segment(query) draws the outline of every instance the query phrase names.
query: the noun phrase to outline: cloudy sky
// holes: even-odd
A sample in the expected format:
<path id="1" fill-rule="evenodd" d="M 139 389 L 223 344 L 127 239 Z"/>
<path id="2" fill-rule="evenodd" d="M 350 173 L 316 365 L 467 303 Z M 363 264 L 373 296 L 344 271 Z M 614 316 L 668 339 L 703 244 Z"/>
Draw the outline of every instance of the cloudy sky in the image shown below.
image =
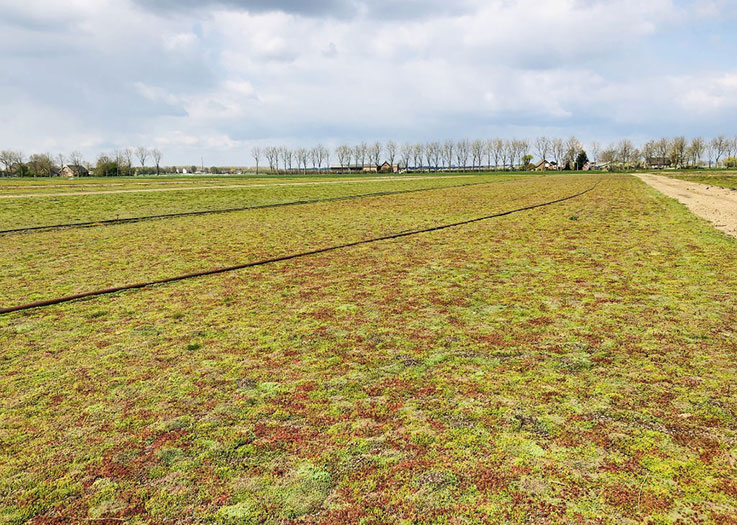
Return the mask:
<path id="1" fill-rule="evenodd" d="M 248 153 L 252 145 L 282 144 L 292 146 L 390 139 L 416 141 L 487 137 L 577 136 L 582 140 L 606 143 L 624 136 L 639 141 L 651 136 L 737 134 L 737 0 L 26 0 L 0 0 L 0 149 L 61 153 L 79 150 L 91 161 L 99 152 L 144 144 L 162 149 L 165 164 L 198 163 L 203 156 L 206 165 L 241 165 L 253 162 Z"/>

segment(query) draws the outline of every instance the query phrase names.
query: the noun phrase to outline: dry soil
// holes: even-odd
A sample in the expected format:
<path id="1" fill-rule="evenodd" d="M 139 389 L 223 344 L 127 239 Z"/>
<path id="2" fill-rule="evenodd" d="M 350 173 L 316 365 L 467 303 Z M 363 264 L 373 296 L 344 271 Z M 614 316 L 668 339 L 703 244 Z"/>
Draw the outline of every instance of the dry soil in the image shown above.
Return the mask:
<path id="1" fill-rule="evenodd" d="M 660 192 L 683 203 L 695 214 L 713 223 L 715 227 L 733 237 L 737 237 L 737 191 L 699 183 L 689 182 L 652 174 L 637 174 L 639 178 Z"/>

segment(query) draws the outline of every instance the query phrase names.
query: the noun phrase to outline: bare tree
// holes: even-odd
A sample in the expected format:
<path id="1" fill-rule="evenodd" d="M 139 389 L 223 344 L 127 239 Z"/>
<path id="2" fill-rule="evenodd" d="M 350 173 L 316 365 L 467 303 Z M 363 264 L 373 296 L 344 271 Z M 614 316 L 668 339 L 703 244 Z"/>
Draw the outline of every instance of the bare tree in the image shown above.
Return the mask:
<path id="1" fill-rule="evenodd" d="M 507 165 L 510 165 L 510 169 L 514 169 L 515 156 L 516 152 L 514 143 L 515 139 L 510 140 L 504 140 L 504 146 L 502 152 L 502 170 L 506 169 Z"/>
<path id="2" fill-rule="evenodd" d="M 530 149 L 530 143 L 528 139 L 523 139 L 518 141 L 517 145 L 518 151 L 518 158 L 521 166 L 528 160 Z M 526 166 L 523 167 L 526 169 Z"/>
<path id="3" fill-rule="evenodd" d="M 410 143 L 404 142 L 400 149 L 400 162 L 403 166 L 405 170 L 409 168 L 410 159 L 412 159 L 413 147 Z"/>
<path id="4" fill-rule="evenodd" d="M 578 155 L 583 149 L 581 144 L 575 136 L 571 136 L 566 142 L 565 147 L 565 163 L 571 166 L 575 169 L 576 167 L 576 159 Z"/>
<path id="5" fill-rule="evenodd" d="M 535 149 L 541 161 L 543 162 L 547 161 L 547 156 L 550 150 L 551 146 L 550 139 L 544 136 L 540 136 L 535 139 Z"/>
<path id="6" fill-rule="evenodd" d="M 603 164 L 611 165 L 615 163 L 617 159 L 617 149 L 613 146 L 609 146 L 601 151 L 600 156 L 599 154 L 600 160 Z"/>
<path id="7" fill-rule="evenodd" d="M 269 165 L 270 171 L 274 172 L 278 170 L 278 148 L 271 146 L 265 148 L 264 153 L 265 156 Z"/>
<path id="8" fill-rule="evenodd" d="M 424 149 L 427 162 L 429 168 L 433 168 L 436 172 L 439 168 L 442 155 L 442 144 L 436 141 L 431 142 L 427 143 Z"/>
<path id="9" fill-rule="evenodd" d="M 327 163 L 327 167 L 329 170 L 329 160 L 330 152 L 323 144 L 319 144 L 311 150 L 311 157 L 314 169 L 316 167 L 318 171 L 322 171 L 324 163 Z"/>
<path id="10" fill-rule="evenodd" d="M 380 166 L 380 162 L 382 151 L 382 144 L 378 141 L 368 147 L 368 156 L 371 163 L 376 167 Z"/>
<path id="11" fill-rule="evenodd" d="M 661 163 L 668 158 L 670 145 L 668 138 L 662 138 L 654 142 L 654 148 L 656 155 L 659 159 Z"/>
<path id="12" fill-rule="evenodd" d="M 723 135 L 721 135 L 712 139 L 711 144 L 712 149 L 715 160 L 715 166 L 718 166 L 721 159 L 727 152 L 728 148 L 729 140 Z"/>
<path id="13" fill-rule="evenodd" d="M 132 161 L 134 152 L 132 148 L 126 148 L 122 151 L 122 155 L 126 166 L 127 174 L 131 174 L 132 170 Z"/>
<path id="14" fill-rule="evenodd" d="M 281 158 L 284 169 L 285 172 L 289 172 L 292 170 L 293 158 L 293 152 L 289 148 L 282 146 L 279 150 L 279 154 Z"/>
<path id="15" fill-rule="evenodd" d="M 465 171 L 468 163 L 468 159 L 471 147 L 469 140 L 463 139 L 457 143 L 456 148 L 456 163 L 458 168 Z"/>
<path id="16" fill-rule="evenodd" d="M 494 139 L 486 139 L 484 142 L 484 154 L 486 158 L 486 168 L 490 170 L 492 162 L 491 161 L 493 155 L 494 147 Z"/>
<path id="17" fill-rule="evenodd" d="M 513 171 L 516 167 L 520 167 L 522 163 L 522 157 L 525 146 L 524 141 L 516 139 L 512 139 L 514 140 L 509 141 L 508 150 L 508 154 L 510 162 L 510 166 Z"/>
<path id="18" fill-rule="evenodd" d="M 147 148 L 142 146 L 138 146 L 135 151 L 136 157 L 138 160 L 142 168 L 145 167 L 145 163 L 146 161 L 149 156 L 149 152 Z"/>
<path id="19" fill-rule="evenodd" d="M 324 162 L 326 169 L 327 170 L 329 171 L 330 167 L 330 151 L 327 147 L 320 145 L 320 166 L 322 166 Z"/>
<path id="20" fill-rule="evenodd" d="M 696 167 L 700 166 L 701 164 L 706 146 L 704 139 L 701 137 L 695 137 L 691 142 L 688 148 L 688 152 L 690 159 L 692 165 Z"/>
<path id="21" fill-rule="evenodd" d="M 642 164 L 642 152 L 637 148 L 635 148 L 632 152 L 632 163 L 638 166 Z"/>
<path id="22" fill-rule="evenodd" d="M 556 164 L 556 169 L 559 170 L 561 169 L 561 162 L 563 159 L 565 152 L 565 146 L 563 140 L 559 138 L 555 138 L 551 140 L 551 153 Z"/>
<path id="23" fill-rule="evenodd" d="M 120 176 L 120 169 L 124 162 L 123 155 L 120 150 L 113 150 L 111 157 L 114 164 L 115 170 L 115 176 Z"/>
<path id="24" fill-rule="evenodd" d="M 19 151 L 8 150 L 4 150 L 0 152 L 0 161 L 4 166 L 6 172 L 11 173 L 18 170 L 19 165 L 23 163 L 23 154 Z"/>
<path id="25" fill-rule="evenodd" d="M 312 147 L 309 151 L 309 156 L 312 166 L 313 171 L 317 170 L 318 166 L 321 162 L 321 156 L 320 145 Z"/>
<path id="26" fill-rule="evenodd" d="M 634 145 L 631 140 L 627 139 L 622 139 L 618 144 L 616 152 L 616 157 L 618 162 L 624 167 L 628 166 L 632 164 L 635 158 L 635 153 L 636 149 Z"/>
<path id="27" fill-rule="evenodd" d="M 425 145 L 424 150 L 427 166 L 428 164 L 428 170 L 431 170 L 435 154 L 435 143 L 430 142 Z"/>
<path id="28" fill-rule="evenodd" d="M 0 153 L 0 163 L 2 163 L 4 167 L 4 171 L 9 173 L 13 162 L 12 158 L 13 152 L 9 150 L 2 150 Z"/>
<path id="29" fill-rule="evenodd" d="M 83 156 L 82 156 L 81 152 L 80 152 L 76 150 L 70 153 L 68 159 L 69 164 L 73 166 L 81 166 L 84 162 Z"/>
<path id="30" fill-rule="evenodd" d="M 260 174 L 259 173 L 259 169 L 260 161 L 262 154 L 262 149 L 258 146 L 254 146 L 251 150 L 251 154 L 256 163 L 256 175 Z"/>
<path id="31" fill-rule="evenodd" d="M 447 169 L 450 170 L 452 166 L 454 150 L 456 145 L 453 140 L 447 139 L 441 147 L 441 156 L 445 164 Z"/>
<path id="32" fill-rule="evenodd" d="M 56 167 L 52 155 L 48 153 L 43 154 L 34 154 L 30 156 L 27 164 L 30 173 L 34 176 L 46 176 L 50 177 L 54 175 Z"/>
<path id="33" fill-rule="evenodd" d="M 681 136 L 672 139 L 669 144 L 669 155 L 671 159 L 672 164 L 676 167 L 682 167 L 685 162 L 687 143 L 685 137 Z"/>
<path id="34" fill-rule="evenodd" d="M 433 153 L 433 164 L 436 172 L 440 167 L 442 153 L 441 152 L 442 147 L 440 142 L 435 141 L 431 143 L 432 145 L 431 149 Z"/>
<path id="35" fill-rule="evenodd" d="M 352 148 L 352 158 L 353 156 L 352 165 L 359 167 L 363 167 L 365 163 L 367 144 L 364 142 L 356 145 Z"/>
<path id="36" fill-rule="evenodd" d="M 711 168 L 714 162 L 714 158 L 716 153 L 716 149 L 713 140 L 705 140 L 705 152 L 708 168 Z"/>
<path id="37" fill-rule="evenodd" d="M 485 142 L 479 139 L 475 139 L 470 145 L 470 149 L 472 161 L 472 169 L 475 170 L 478 168 L 480 168 L 483 161 L 483 157 L 485 148 Z"/>
<path id="38" fill-rule="evenodd" d="M 344 144 L 336 147 L 336 156 L 338 160 L 341 170 L 350 164 L 353 153 L 352 148 L 348 145 Z"/>
<path id="39" fill-rule="evenodd" d="M 289 172 L 293 172 L 293 165 L 295 158 L 295 152 L 290 149 L 284 146 L 282 154 L 286 161 L 286 167 Z"/>
<path id="40" fill-rule="evenodd" d="M 156 175 L 158 176 L 160 173 L 160 163 L 162 158 L 162 154 L 160 150 L 156 149 L 152 149 L 150 152 L 151 157 L 156 169 Z"/>
<path id="41" fill-rule="evenodd" d="M 368 155 L 368 146 L 366 142 L 362 142 L 354 148 L 354 154 L 355 160 L 356 165 L 360 165 L 363 169 L 365 167 L 367 155 Z"/>
<path id="42" fill-rule="evenodd" d="M 589 151 L 591 156 L 591 161 L 595 164 L 597 164 L 599 159 L 599 155 L 601 150 L 601 146 L 598 141 L 593 141 L 590 145 Z"/>
<path id="43" fill-rule="evenodd" d="M 395 141 L 389 140 L 386 144 L 385 148 L 387 156 L 389 163 L 394 170 L 395 160 L 397 155 L 398 147 Z"/>
<path id="44" fill-rule="evenodd" d="M 307 149 L 303 148 L 299 148 L 295 151 L 294 155 L 296 159 L 297 163 L 298 172 L 301 167 L 304 175 L 306 173 L 308 158 L 309 154 Z"/>
<path id="45" fill-rule="evenodd" d="M 649 140 L 643 147 L 643 155 L 645 159 L 645 163 L 648 167 L 654 163 L 654 160 L 657 156 L 657 143 L 653 140 Z"/>
<path id="46" fill-rule="evenodd" d="M 422 170 L 423 158 L 425 151 L 425 145 L 421 143 L 414 144 L 412 152 L 414 168 Z"/>
<path id="47" fill-rule="evenodd" d="M 498 169 L 500 162 L 505 163 L 505 152 L 506 146 L 505 141 L 499 138 L 491 140 L 491 148 L 492 154 L 494 158 L 494 162 L 495 170 Z M 504 168 L 503 164 L 501 168 Z"/>

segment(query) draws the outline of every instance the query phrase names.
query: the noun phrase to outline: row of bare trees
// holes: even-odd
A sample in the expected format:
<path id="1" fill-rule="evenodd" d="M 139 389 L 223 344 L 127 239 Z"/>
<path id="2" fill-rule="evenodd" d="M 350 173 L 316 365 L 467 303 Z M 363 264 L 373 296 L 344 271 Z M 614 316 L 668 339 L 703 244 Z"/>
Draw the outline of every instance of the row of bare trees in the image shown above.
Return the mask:
<path id="1" fill-rule="evenodd" d="M 604 149 L 597 153 L 598 163 L 604 165 L 628 168 L 637 167 L 670 167 L 677 168 L 700 167 L 737 167 L 737 137 L 730 138 L 722 135 L 709 139 L 698 137 L 688 139 L 682 136 L 647 141 L 640 149 L 630 139 L 624 139 Z"/>
<path id="2" fill-rule="evenodd" d="M 404 170 L 432 170 L 529 169 L 533 159 L 547 164 L 550 169 L 581 169 L 586 165 L 612 168 L 685 167 L 737 167 L 737 137 L 731 138 L 721 135 L 712 139 L 679 137 L 650 140 L 641 147 L 636 146 L 630 139 L 625 139 L 603 148 L 596 141 L 586 146 L 574 136 L 564 139 L 541 136 L 533 140 L 498 138 L 454 141 L 450 140 L 399 144 L 392 140 L 385 142 L 362 142 L 354 145 L 342 144 L 335 148 L 334 154 L 337 164 L 333 169 L 353 169 L 379 166 L 385 161 Z M 258 167 L 264 157 L 272 173 L 330 169 L 330 151 L 321 144 L 310 149 L 300 148 L 293 150 L 286 147 L 256 147 L 251 152 Z"/>
<path id="3" fill-rule="evenodd" d="M 533 158 L 533 150 L 541 160 L 554 160 L 557 165 L 574 164 L 576 159 L 584 150 L 583 144 L 574 137 L 565 140 L 540 137 L 533 142 L 525 139 L 451 140 L 399 144 L 392 140 L 385 142 L 362 142 L 354 145 L 342 144 L 335 148 L 334 153 L 337 164 L 334 168 L 354 169 L 379 166 L 385 161 L 390 165 L 405 169 L 417 170 L 516 169 L 528 167 Z M 258 167 L 264 157 L 271 171 L 307 171 L 308 166 L 313 170 L 330 169 L 330 151 L 321 144 L 310 149 L 300 148 L 293 150 L 286 147 L 255 147 L 251 152 Z"/>
<path id="4" fill-rule="evenodd" d="M 86 161 L 80 152 L 74 151 L 67 155 L 53 155 L 49 153 L 31 154 L 27 159 L 21 150 L 0 150 L 0 163 L 4 174 L 15 176 L 53 176 L 59 173 L 64 166 L 70 166 L 78 172 L 92 173 L 98 176 L 115 176 L 132 175 L 143 170 L 160 175 L 162 154 L 160 150 L 153 148 L 138 147 L 116 150 L 111 153 L 104 153 L 99 155 L 94 165 Z M 146 163 L 149 159 L 153 162 L 150 169 L 146 169 Z M 140 164 L 140 168 L 134 167 L 134 158 Z M 81 166 L 85 170 L 78 170 Z"/>
<path id="5" fill-rule="evenodd" d="M 330 167 L 330 150 L 320 144 L 309 149 L 305 148 L 290 149 L 285 147 L 276 147 L 272 146 L 263 148 L 259 147 L 254 147 L 251 151 L 252 156 L 256 164 L 256 171 L 258 175 L 261 161 L 264 157 L 269 165 L 270 171 L 277 172 L 281 169 L 285 171 L 299 171 L 306 172 L 308 168 L 314 171 L 321 171 Z"/>

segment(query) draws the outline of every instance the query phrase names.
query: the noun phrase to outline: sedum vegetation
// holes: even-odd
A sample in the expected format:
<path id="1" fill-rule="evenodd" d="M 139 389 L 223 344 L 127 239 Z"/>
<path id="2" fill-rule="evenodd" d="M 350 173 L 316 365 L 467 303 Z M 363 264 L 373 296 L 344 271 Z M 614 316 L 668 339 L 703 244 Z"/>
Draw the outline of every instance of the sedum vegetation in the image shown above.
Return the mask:
<path id="1" fill-rule="evenodd" d="M 134 523 L 332 523 L 685 522 L 728 523 L 737 517 L 737 418 L 735 304 L 737 243 L 632 176 L 623 175 L 567 175 L 340 203 L 79 231 L 50 232 L 2 238 L 3 303 L 140 278 L 304 248 L 505 210 L 573 193 L 602 181 L 593 193 L 554 206 L 452 229 L 201 279 L 0 317 L 0 523 L 56 523 L 114 519 Z"/>
<path id="2" fill-rule="evenodd" d="M 40 184 L 28 179 L 21 181 L 0 181 L 0 230 L 18 228 L 145 216 L 184 212 L 213 210 L 274 204 L 304 200 L 322 199 L 381 192 L 398 192 L 503 181 L 536 176 L 506 173 L 492 174 L 431 176 L 426 175 L 395 177 L 390 180 L 383 176 L 355 177 L 348 178 L 343 176 L 299 178 L 282 177 L 278 179 L 272 178 L 231 177 L 219 179 L 205 179 L 184 180 L 175 178 L 165 181 L 155 179 L 130 181 L 118 179 L 114 182 L 104 183 L 105 179 L 95 179 L 94 183 L 79 179 L 71 183 L 59 184 L 53 180 L 45 180 Z"/>

